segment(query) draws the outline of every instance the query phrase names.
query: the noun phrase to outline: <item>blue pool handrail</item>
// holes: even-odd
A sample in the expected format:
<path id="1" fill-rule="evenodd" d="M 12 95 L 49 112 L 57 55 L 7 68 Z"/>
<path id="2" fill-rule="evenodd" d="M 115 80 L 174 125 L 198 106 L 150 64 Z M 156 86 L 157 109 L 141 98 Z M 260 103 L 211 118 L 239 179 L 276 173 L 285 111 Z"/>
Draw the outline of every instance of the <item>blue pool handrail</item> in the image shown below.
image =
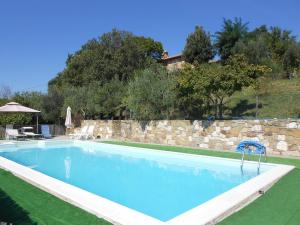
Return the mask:
<path id="1" fill-rule="evenodd" d="M 266 150 L 266 148 L 263 144 L 256 141 L 248 140 L 247 141 L 243 141 L 239 143 L 236 150 L 241 153 L 256 154 L 265 154 Z M 251 146 L 255 148 L 253 149 L 249 148 L 252 147 Z"/>
<path id="2" fill-rule="evenodd" d="M 244 158 L 245 154 L 249 154 L 248 155 L 252 154 L 259 155 L 258 168 L 258 172 L 260 168 L 261 156 L 264 155 L 266 160 L 266 148 L 263 144 L 256 141 L 251 140 L 247 140 L 239 143 L 236 149 L 237 152 L 242 153 L 241 166 L 241 168 L 243 168 Z"/>

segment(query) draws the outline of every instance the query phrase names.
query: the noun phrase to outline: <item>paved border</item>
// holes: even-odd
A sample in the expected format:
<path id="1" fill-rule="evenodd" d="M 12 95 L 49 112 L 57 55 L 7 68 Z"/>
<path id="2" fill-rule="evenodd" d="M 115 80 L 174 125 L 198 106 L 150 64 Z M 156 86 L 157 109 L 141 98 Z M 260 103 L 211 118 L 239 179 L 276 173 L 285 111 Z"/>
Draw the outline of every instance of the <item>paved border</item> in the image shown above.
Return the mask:
<path id="1" fill-rule="evenodd" d="M 46 175 L 2 157 L 0 157 L 0 167 L 11 172 L 18 177 L 56 196 L 61 199 L 85 210 L 97 216 L 105 219 L 117 225 L 171 225 L 199 225 L 214 224 L 235 211 L 237 209 L 249 202 L 258 196 L 261 190 L 265 190 L 294 168 L 293 166 L 274 164 L 268 164 L 277 166 L 256 177 L 251 179 L 244 183 L 182 214 L 166 222 L 162 222 L 154 218 L 94 194 Z M 218 158 L 218 157 L 203 156 L 183 153 L 161 151 L 168 154 L 185 155 L 192 155 L 193 157 Z M 151 149 L 123 146 L 121 147 L 139 149 L 146 151 L 152 151 Z M 228 159 L 224 158 L 224 160 L 239 161 L 234 159 Z M 38 143 L 43 145 L 46 141 L 42 141 Z M 162 150 L 154 150 L 157 152 Z M 50 141 L 53 143 L 56 141 Z"/>

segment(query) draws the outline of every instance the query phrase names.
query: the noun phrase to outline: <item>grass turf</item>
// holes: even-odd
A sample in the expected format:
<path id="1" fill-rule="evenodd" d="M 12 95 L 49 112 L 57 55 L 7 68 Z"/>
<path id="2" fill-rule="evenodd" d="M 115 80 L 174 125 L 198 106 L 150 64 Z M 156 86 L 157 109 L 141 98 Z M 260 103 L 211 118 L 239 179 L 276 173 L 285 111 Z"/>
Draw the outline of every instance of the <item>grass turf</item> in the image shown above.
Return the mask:
<path id="1" fill-rule="evenodd" d="M 52 195 L 37 188 L 14 176 L 10 173 L 1 169 L 0 170 L 0 222 L 6 222 L 7 224 L 20 225 L 110 225 L 111 223 L 107 222 L 76 207 L 59 199 Z"/>
<path id="2" fill-rule="evenodd" d="M 262 196 L 249 205 L 220 222 L 219 225 L 300 225 L 300 160 L 288 158 L 268 157 L 267 162 L 294 165 L 296 168 L 280 180 L 268 191 Z M 240 158 L 240 154 L 230 152 L 212 151 L 197 149 L 182 147 L 165 146 L 152 144 L 133 143 L 113 141 L 107 141 L 103 143 L 107 143 L 146 148 L 161 150 L 180 152 L 194 154 L 213 156 L 231 158 Z M 250 160 L 256 160 L 254 157 Z"/>
<path id="3" fill-rule="evenodd" d="M 210 150 L 206 150 L 195 148 L 184 147 L 174 146 L 169 146 L 154 144 L 132 143 L 132 142 L 110 141 L 102 141 L 102 143 L 104 143 L 120 145 L 136 147 L 147 148 L 157 150 L 162 150 L 166 151 L 179 152 L 193 154 L 220 157 L 238 159 L 242 158 L 241 157 L 240 153 L 222 151 Z M 300 160 L 298 159 L 291 158 L 273 157 L 268 156 L 267 158 L 267 162 L 272 163 L 274 163 L 292 165 L 299 168 L 300 170 Z M 255 161 L 259 158 L 255 156 L 250 156 L 250 158 L 247 157 L 249 156 L 245 156 L 246 161 L 247 160 Z"/>

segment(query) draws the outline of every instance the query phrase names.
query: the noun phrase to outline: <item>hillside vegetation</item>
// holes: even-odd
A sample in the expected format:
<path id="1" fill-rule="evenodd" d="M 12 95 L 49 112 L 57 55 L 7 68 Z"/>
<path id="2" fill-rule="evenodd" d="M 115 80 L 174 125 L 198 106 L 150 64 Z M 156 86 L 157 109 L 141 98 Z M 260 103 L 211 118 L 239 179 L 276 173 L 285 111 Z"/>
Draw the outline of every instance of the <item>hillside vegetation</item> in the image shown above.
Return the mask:
<path id="1" fill-rule="evenodd" d="M 150 37 L 139 36 L 127 31 L 115 29 L 88 41 L 67 57 L 64 69 L 48 82 L 48 93 L 32 92 L 24 92 L 11 94 L 9 89 L 0 87 L 0 103 L 15 101 L 27 106 L 38 109 L 42 112 L 39 118 L 41 123 L 63 123 L 67 107 L 71 106 L 75 126 L 79 125 L 82 119 L 124 119 L 147 120 L 170 119 L 205 119 L 210 118 L 223 119 L 247 117 L 256 118 L 278 118 L 299 117 L 299 113 L 300 43 L 291 31 L 275 26 L 262 25 L 249 30 L 248 23 L 243 22 L 241 18 L 224 19 L 222 26 L 212 35 L 201 26 L 197 26 L 187 37 L 182 56 L 185 63 L 180 70 L 168 70 L 161 56 L 164 49 L 162 43 Z M 0 125 L 34 123 L 31 117 L 10 115 L 0 116 Z M 215 58 L 220 59 L 215 63 L 211 63 Z"/>
<path id="2" fill-rule="evenodd" d="M 258 118 L 299 118 L 300 114 L 300 78 L 289 80 L 286 79 L 274 80 L 267 81 L 264 87 L 264 92 L 259 98 L 259 105 Z M 256 99 L 254 90 L 250 87 L 242 89 L 244 90 L 237 92 L 232 96 L 228 102 L 228 112 L 234 117 L 254 117 L 256 111 L 255 107 L 256 103 Z"/>

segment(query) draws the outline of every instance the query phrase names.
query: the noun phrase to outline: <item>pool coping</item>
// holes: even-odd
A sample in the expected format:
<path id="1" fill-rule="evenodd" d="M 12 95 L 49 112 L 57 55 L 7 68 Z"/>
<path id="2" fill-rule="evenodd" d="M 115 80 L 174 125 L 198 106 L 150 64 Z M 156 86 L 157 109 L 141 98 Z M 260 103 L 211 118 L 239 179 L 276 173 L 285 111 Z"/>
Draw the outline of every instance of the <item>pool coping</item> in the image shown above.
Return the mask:
<path id="1" fill-rule="evenodd" d="M 260 195 L 260 191 L 265 191 L 286 174 L 292 170 L 295 166 L 284 165 L 280 164 L 264 163 L 270 165 L 276 165 L 276 167 L 233 188 L 192 209 L 185 212 L 166 222 L 161 221 L 152 217 L 97 195 L 91 193 L 82 189 L 49 176 L 12 161 L 0 156 L 0 167 L 11 172 L 16 176 L 43 190 L 52 194 L 61 199 L 87 211 L 116 225 L 183 225 L 199 225 L 214 224 L 226 217 L 242 206 L 250 202 Z M 192 155 L 193 157 L 216 158 L 220 159 L 220 157 L 206 156 L 184 153 L 159 150 L 154 150 L 170 154 L 183 155 Z M 151 151 L 152 150 L 138 147 L 122 146 L 125 148 L 132 148 Z M 104 145 L 117 145 L 95 142 L 89 142 Z M 221 158 L 225 160 L 240 161 L 236 159 Z M 81 142 L 83 141 L 65 140 L 69 142 Z M 53 140 L 48 142 L 62 142 Z M 37 142 L 43 143 L 45 140 Z M 254 162 L 247 162 L 248 163 L 256 163 Z"/>

